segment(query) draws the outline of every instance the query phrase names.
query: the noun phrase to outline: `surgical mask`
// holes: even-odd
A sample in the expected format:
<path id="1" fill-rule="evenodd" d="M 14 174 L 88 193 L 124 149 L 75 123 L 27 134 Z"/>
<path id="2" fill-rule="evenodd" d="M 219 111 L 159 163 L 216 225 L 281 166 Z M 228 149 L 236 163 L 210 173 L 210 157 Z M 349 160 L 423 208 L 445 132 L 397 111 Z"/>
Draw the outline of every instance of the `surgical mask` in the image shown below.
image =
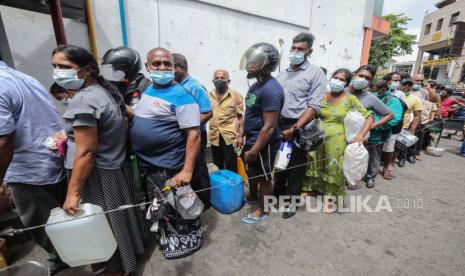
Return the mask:
<path id="1" fill-rule="evenodd" d="M 397 90 L 399 88 L 400 84 L 398 81 L 393 82 L 395 81 L 391 82 L 390 86 L 388 87 L 392 90 Z"/>
<path id="2" fill-rule="evenodd" d="M 222 92 L 226 90 L 227 86 L 227 81 L 225 80 L 219 79 L 215 79 L 217 80 L 213 80 L 214 85 L 217 91 L 218 91 Z"/>
<path id="3" fill-rule="evenodd" d="M 421 89 L 421 85 L 417 83 L 416 83 L 414 84 L 413 84 L 412 88 L 415 92 L 416 91 Z"/>
<path id="4" fill-rule="evenodd" d="M 162 85 L 166 85 L 170 83 L 174 78 L 174 71 L 150 71 L 149 74 L 151 79 L 157 84 Z"/>
<path id="5" fill-rule="evenodd" d="M 83 85 L 85 81 L 84 79 L 79 79 L 77 75 L 78 70 L 72 69 L 63 69 L 55 68 L 53 71 L 53 78 L 57 84 L 65 89 L 70 90 L 76 90 L 80 89 Z"/>
<path id="6" fill-rule="evenodd" d="M 299 65 L 305 62 L 305 53 L 300 51 L 298 52 L 290 52 L 289 55 L 289 60 L 291 64 L 295 65 Z"/>
<path id="7" fill-rule="evenodd" d="M 352 85 L 356 90 L 360 90 L 364 89 L 368 86 L 369 82 L 369 81 L 363 78 L 357 77 L 353 80 L 352 81 Z"/>
<path id="8" fill-rule="evenodd" d="M 340 93 L 344 91 L 345 85 L 346 83 L 337 79 L 332 78 L 329 82 L 330 91 L 337 93 Z"/>

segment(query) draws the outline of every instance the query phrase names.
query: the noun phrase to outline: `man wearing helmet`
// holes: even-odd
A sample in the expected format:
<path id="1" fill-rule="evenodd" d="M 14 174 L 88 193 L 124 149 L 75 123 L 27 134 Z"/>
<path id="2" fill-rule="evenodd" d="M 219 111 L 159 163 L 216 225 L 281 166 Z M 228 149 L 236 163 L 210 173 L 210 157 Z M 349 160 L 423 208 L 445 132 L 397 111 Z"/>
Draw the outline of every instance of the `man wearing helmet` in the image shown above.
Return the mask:
<path id="1" fill-rule="evenodd" d="M 112 82 L 119 90 L 126 104 L 133 107 L 139 100 L 143 92 L 151 85 L 151 81 L 139 72 L 142 68 L 142 64 L 140 56 L 137 51 L 126 47 L 116 47 L 118 48 L 111 49 L 106 52 L 102 60 L 101 73 L 104 78 Z"/>
<path id="2" fill-rule="evenodd" d="M 278 125 L 279 115 L 284 103 L 284 92 L 281 86 L 270 74 L 277 69 L 279 62 L 279 52 L 274 46 L 267 43 L 257 43 L 249 48 L 244 54 L 241 61 L 241 68 L 248 71 L 247 79 L 255 78 L 258 81 L 250 87 L 245 100 L 246 106 L 244 125 L 245 143 L 243 152 L 245 152 L 244 156 L 248 166 L 247 171 L 249 177 L 250 193 L 247 199 L 249 203 L 259 203 L 247 216 L 242 219 L 246 224 L 253 224 L 262 221 L 268 217 L 266 210 L 264 210 L 264 197 L 272 194 L 272 176 L 271 172 L 275 157 L 280 145 L 280 131 Z M 258 185 L 260 185 L 260 198 L 258 198 Z"/>
<path id="3" fill-rule="evenodd" d="M 309 33 L 301 33 L 294 37 L 289 56 L 290 66 L 276 77 L 283 88 L 285 93 L 285 103 L 280 118 L 280 126 L 283 131 L 282 134 L 283 139 L 290 141 L 294 140 L 294 134 L 296 130 L 301 129 L 311 121 L 313 120 L 320 110 L 321 104 L 327 83 L 326 75 L 321 68 L 310 63 L 307 58 L 313 53 L 312 47 L 314 39 L 313 35 Z M 303 181 L 304 181 L 306 166 L 301 165 L 307 163 L 307 151 L 296 146 L 293 146 L 291 155 L 288 167 L 295 167 L 295 168 L 277 173 L 275 187 L 274 191 L 276 196 L 286 195 L 293 196 L 299 196 L 301 192 Z M 283 218 L 289 218 L 295 215 L 295 206 L 289 206 L 283 213 Z"/>

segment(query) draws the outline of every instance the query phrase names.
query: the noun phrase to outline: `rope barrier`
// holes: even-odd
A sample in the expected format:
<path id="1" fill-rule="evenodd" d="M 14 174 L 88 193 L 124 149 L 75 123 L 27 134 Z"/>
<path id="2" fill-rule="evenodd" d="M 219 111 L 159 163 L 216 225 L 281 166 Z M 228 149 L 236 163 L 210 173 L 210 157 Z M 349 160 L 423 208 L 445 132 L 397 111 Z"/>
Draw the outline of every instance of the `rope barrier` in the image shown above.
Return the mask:
<path id="1" fill-rule="evenodd" d="M 71 221 L 88 218 L 93 216 L 110 214 L 111 213 L 125 210 L 139 207 L 152 204 L 152 201 L 149 201 L 136 204 L 131 204 L 119 206 L 118 208 L 112 209 L 106 211 L 95 213 L 80 217 L 48 224 L 43 224 L 35 226 L 20 229 L 8 228 L 0 232 L 0 235 L 6 235 L 11 236 L 28 231 L 34 230 L 48 226 L 50 226 L 68 222 Z M 330 159 L 330 157 L 324 158 L 312 161 L 287 168 L 279 171 L 280 172 L 294 169 L 302 166 L 306 166 L 310 164 Z M 226 184 L 218 185 L 218 186 L 201 189 L 192 192 L 196 193 L 200 192 L 214 189 L 230 185 L 225 183 Z M 264 177 L 269 174 L 267 173 L 255 176 L 246 179 L 249 180 Z M 378 145 L 367 146 L 366 149 L 377 146 Z M 443 122 L 438 122 L 437 125 L 443 124 Z M 427 127 L 432 127 L 436 124 L 433 124 Z M 422 130 L 416 130 L 415 133 L 416 133 Z"/>

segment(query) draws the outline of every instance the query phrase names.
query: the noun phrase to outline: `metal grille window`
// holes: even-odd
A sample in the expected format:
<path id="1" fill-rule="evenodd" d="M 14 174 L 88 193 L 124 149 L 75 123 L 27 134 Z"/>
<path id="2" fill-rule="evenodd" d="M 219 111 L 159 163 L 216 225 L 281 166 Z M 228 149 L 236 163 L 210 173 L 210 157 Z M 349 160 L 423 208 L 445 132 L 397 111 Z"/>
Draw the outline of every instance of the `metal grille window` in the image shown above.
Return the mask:
<path id="1" fill-rule="evenodd" d="M 452 26 L 456 21 L 457 23 L 458 17 L 459 19 L 460 12 L 455 12 L 457 13 L 452 14 L 450 20 L 449 26 Z"/>

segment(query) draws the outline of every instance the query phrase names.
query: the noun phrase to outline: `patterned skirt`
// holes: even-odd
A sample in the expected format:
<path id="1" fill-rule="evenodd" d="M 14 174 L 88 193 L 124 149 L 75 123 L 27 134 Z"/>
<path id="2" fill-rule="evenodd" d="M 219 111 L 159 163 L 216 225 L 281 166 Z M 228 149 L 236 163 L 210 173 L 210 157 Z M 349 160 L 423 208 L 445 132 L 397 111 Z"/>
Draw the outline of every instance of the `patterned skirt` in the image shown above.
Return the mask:
<path id="1" fill-rule="evenodd" d="M 115 237 L 118 246 L 114 255 L 105 264 L 106 270 L 110 272 L 117 272 L 119 271 L 132 272 L 136 271 L 136 256 L 144 252 L 143 240 L 145 237 L 145 228 L 142 213 L 139 208 L 131 208 L 120 211 L 110 213 L 106 215 L 108 221 Z M 125 162 L 120 169 L 103 169 L 94 167 L 81 191 L 82 202 L 101 206 L 104 211 L 118 208 L 119 206 L 136 203 L 135 193 L 132 180 L 128 166 Z M 70 171 L 68 171 L 68 181 L 70 176 Z"/>

